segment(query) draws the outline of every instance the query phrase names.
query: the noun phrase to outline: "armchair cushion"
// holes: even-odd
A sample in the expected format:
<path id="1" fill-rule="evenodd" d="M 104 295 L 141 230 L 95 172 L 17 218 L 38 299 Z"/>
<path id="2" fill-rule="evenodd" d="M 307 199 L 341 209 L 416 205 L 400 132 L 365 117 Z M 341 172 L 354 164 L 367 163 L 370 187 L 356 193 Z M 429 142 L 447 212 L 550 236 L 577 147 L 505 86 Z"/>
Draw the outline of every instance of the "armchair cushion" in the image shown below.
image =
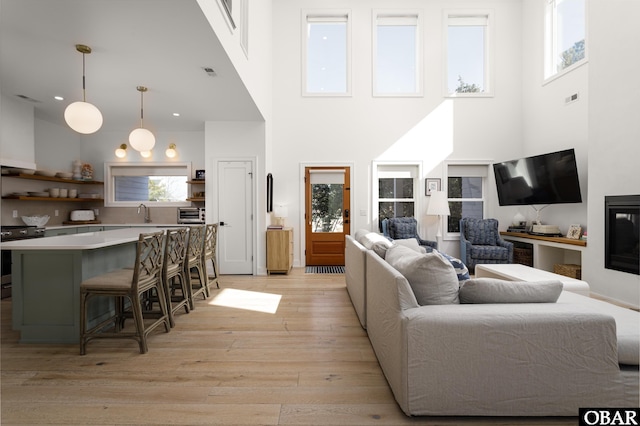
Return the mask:
<path id="1" fill-rule="evenodd" d="M 451 263 L 447 260 L 437 251 L 421 254 L 407 247 L 394 245 L 386 252 L 386 261 L 406 278 L 414 294 L 419 305 L 459 304 L 458 294 L 459 286 L 457 275 Z"/>
<path id="2" fill-rule="evenodd" d="M 509 252 L 508 248 L 491 245 L 475 245 L 470 247 L 471 258 L 481 260 L 501 260 L 505 262 L 503 263 L 508 263 L 509 259 Z"/>
<path id="3" fill-rule="evenodd" d="M 562 282 L 555 280 L 532 282 L 521 282 L 509 281 L 491 278 L 475 278 L 467 281 L 461 284 L 459 293 L 460 303 L 555 303 L 558 299 L 563 290 L 563 286 Z"/>
<path id="4" fill-rule="evenodd" d="M 476 219 L 466 218 L 467 225 L 466 230 L 466 239 L 470 241 L 474 245 L 484 245 L 495 246 L 500 238 L 499 238 L 497 222 L 495 219 Z"/>

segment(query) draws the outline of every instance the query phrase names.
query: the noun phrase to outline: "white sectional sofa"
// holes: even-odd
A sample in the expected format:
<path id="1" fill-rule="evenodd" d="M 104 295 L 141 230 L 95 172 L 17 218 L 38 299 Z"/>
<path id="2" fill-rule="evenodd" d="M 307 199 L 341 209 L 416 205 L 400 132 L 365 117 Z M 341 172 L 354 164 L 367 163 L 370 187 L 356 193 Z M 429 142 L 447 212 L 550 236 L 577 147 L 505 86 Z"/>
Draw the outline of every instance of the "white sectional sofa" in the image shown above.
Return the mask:
<path id="1" fill-rule="evenodd" d="M 577 416 L 579 407 L 635 407 L 640 406 L 638 361 L 640 348 L 640 313 L 573 293 L 558 290 L 559 297 L 556 303 L 458 303 L 420 306 L 408 279 L 372 250 L 347 236 L 346 257 L 346 277 L 349 294 L 362 325 L 366 328 L 373 348 L 387 380 L 400 407 L 408 415 L 531 416 Z"/>

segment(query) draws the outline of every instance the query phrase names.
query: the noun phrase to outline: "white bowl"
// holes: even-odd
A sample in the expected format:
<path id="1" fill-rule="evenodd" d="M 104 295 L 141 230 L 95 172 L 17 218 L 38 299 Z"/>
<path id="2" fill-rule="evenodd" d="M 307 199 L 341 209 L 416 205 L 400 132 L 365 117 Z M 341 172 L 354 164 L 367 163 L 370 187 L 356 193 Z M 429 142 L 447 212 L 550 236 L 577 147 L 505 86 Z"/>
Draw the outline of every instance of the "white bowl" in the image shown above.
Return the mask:
<path id="1" fill-rule="evenodd" d="M 21 174 L 32 175 L 36 172 L 35 171 L 34 169 L 14 168 L 10 168 L 9 171 L 10 174 Z"/>
<path id="2" fill-rule="evenodd" d="M 35 173 L 35 175 L 50 177 L 54 177 L 56 174 L 56 172 L 55 171 L 45 170 L 36 170 Z"/>
<path id="3" fill-rule="evenodd" d="M 56 177 L 62 178 L 69 179 L 73 177 L 73 173 L 69 172 L 58 172 L 57 174 L 56 172 Z"/>
<path id="4" fill-rule="evenodd" d="M 22 216 L 22 219 L 25 224 L 31 226 L 44 227 L 49 220 L 51 216 L 45 215 L 41 216 Z"/>

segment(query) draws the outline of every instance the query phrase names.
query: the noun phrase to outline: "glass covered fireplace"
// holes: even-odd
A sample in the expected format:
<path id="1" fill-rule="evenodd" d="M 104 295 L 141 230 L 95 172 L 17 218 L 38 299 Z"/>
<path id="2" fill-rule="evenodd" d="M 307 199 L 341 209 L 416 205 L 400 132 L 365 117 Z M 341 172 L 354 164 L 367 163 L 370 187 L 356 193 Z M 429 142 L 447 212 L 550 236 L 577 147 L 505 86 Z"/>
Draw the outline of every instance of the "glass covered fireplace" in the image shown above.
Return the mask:
<path id="1" fill-rule="evenodd" d="M 605 196 L 605 268 L 640 275 L 640 195 L 631 195 L 627 196 Z"/>

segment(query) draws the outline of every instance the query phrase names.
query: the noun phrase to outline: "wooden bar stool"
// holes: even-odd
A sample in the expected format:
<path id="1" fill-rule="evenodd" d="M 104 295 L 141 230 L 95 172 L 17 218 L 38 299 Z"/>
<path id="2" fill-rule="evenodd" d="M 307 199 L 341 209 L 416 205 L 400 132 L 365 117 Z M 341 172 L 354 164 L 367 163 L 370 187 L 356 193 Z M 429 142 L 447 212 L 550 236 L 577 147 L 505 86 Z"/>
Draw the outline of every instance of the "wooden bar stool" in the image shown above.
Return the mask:
<path id="1" fill-rule="evenodd" d="M 96 338 L 128 338 L 136 340 L 139 344 L 141 354 L 148 351 L 146 338 L 150 332 L 160 325 L 164 325 L 166 332 L 170 331 L 170 325 L 162 277 L 162 265 L 164 250 L 164 232 L 151 233 L 140 234 L 137 244 L 134 268 L 125 268 L 87 279 L 80 284 L 80 306 L 81 310 L 80 327 L 80 354 L 85 355 L 87 342 Z M 87 330 L 88 303 L 92 297 L 101 295 L 115 298 L 115 313 L 116 314 Z M 147 292 L 155 292 L 160 307 L 160 311 L 143 312 L 143 295 Z M 131 314 L 135 323 L 134 331 L 122 331 L 127 314 Z M 155 319 L 152 323 L 145 327 L 144 321 L 145 317 Z M 125 306 L 125 300 L 129 300 L 131 306 Z"/>
<path id="2" fill-rule="evenodd" d="M 183 228 L 171 229 L 166 230 L 166 240 L 164 254 L 164 259 L 162 269 L 162 277 L 166 296 L 169 319 L 171 327 L 175 327 L 175 321 L 174 314 L 183 307 L 188 314 L 190 310 L 188 282 L 185 273 L 185 265 L 189 232 L 187 227 Z"/>
<path id="3" fill-rule="evenodd" d="M 202 254 L 202 262 L 207 284 L 207 291 L 210 295 L 211 284 L 215 282 L 217 288 L 219 288 L 216 254 L 218 223 L 214 224 L 207 224 L 204 241 L 204 246 Z M 210 276 L 207 266 L 207 261 L 211 260 L 213 273 Z"/>
<path id="4" fill-rule="evenodd" d="M 197 225 L 195 226 L 190 226 L 187 247 L 187 255 L 184 263 L 185 267 L 185 274 L 188 280 L 189 300 L 190 308 L 195 310 L 195 299 L 198 295 L 202 295 L 205 300 L 208 296 L 206 281 L 206 277 L 203 270 L 202 253 L 204 245 L 205 229 L 205 225 Z"/>

